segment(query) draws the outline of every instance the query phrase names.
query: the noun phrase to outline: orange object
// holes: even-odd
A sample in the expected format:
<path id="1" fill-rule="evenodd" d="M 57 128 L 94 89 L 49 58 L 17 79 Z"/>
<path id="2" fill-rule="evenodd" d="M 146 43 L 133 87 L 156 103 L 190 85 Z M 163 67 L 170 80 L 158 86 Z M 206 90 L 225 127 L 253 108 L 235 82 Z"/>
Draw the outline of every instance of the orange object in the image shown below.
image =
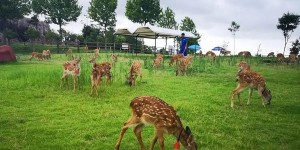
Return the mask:
<path id="1" fill-rule="evenodd" d="M 180 144 L 178 140 L 175 144 L 173 144 L 174 149 L 179 150 L 180 148 Z"/>

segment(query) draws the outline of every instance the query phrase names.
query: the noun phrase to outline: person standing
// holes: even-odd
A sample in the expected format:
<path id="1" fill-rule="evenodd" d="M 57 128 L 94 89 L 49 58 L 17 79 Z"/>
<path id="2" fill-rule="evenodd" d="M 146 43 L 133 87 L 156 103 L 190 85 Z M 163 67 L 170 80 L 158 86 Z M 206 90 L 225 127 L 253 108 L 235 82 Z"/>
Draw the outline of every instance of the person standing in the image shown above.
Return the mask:
<path id="1" fill-rule="evenodd" d="M 182 33 L 181 36 L 180 50 L 179 53 L 185 55 L 183 56 L 187 56 L 187 46 L 188 40 L 185 36 L 185 33 Z"/>

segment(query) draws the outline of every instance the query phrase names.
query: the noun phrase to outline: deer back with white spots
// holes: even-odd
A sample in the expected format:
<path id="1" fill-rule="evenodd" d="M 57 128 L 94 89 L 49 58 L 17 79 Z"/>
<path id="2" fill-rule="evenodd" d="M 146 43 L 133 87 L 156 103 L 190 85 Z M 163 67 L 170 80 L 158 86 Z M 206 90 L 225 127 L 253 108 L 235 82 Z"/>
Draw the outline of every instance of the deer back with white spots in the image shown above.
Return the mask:
<path id="1" fill-rule="evenodd" d="M 141 134 L 144 127 L 147 124 L 153 125 L 155 129 L 155 134 L 150 146 L 150 150 L 153 150 L 155 144 L 158 139 L 159 145 L 161 150 L 164 150 L 164 133 L 171 134 L 175 136 L 177 140 L 177 143 L 181 143 L 185 149 L 190 150 L 197 150 L 197 145 L 194 139 L 189 127 L 184 128 L 181 121 L 174 108 L 159 98 L 151 96 L 140 96 L 142 97 L 137 97 L 132 100 L 130 104 L 130 107 L 132 111 L 132 115 L 122 128 L 119 138 L 114 148 L 117 150 L 120 148 L 121 141 L 127 129 L 134 126 L 134 132 L 136 136 L 142 150 L 146 150 L 144 143 L 143 143 Z"/>

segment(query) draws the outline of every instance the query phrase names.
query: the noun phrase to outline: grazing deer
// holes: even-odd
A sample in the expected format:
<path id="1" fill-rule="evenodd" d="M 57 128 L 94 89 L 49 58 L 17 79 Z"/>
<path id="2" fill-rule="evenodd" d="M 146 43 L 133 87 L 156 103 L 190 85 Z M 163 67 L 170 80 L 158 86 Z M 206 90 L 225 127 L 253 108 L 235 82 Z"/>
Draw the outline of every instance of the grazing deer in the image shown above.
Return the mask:
<path id="1" fill-rule="evenodd" d="M 29 59 L 30 62 L 32 59 L 33 58 L 35 58 L 39 60 L 43 60 L 44 58 L 42 53 L 34 52 L 32 52 L 31 57 Z"/>
<path id="2" fill-rule="evenodd" d="M 184 58 L 180 59 L 180 62 L 178 67 L 177 68 L 176 72 L 176 76 L 180 73 L 182 73 L 184 75 L 185 74 L 188 67 L 191 63 L 192 59 L 192 57 L 182 57 Z"/>
<path id="3" fill-rule="evenodd" d="M 69 50 L 65 53 L 66 55 L 67 56 L 72 56 L 73 51 L 71 50 L 73 49 L 67 49 Z"/>
<path id="4" fill-rule="evenodd" d="M 76 58 L 70 61 L 65 62 L 63 65 L 64 68 L 62 77 L 61 78 L 61 82 L 60 87 L 61 89 L 63 87 L 64 79 L 66 83 L 67 82 L 67 80 L 68 76 L 72 76 L 73 78 L 73 90 L 75 93 L 76 86 L 78 81 L 78 77 L 80 76 L 81 71 L 80 64 L 81 58 Z M 68 87 L 68 83 L 65 84 L 67 84 L 67 89 Z"/>
<path id="5" fill-rule="evenodd" d="M 278 53 L 276 57 L 277 59 L 278 64 L 279 63 L 283 63 L 285 59 L 284 55 L 282 53 Z"/>
<path id="6" fill-rule="evenodd" d="M 210 58 L 212 62 L 215 62 L 216 58 L 216 54 L 214 52 L 210 51 L 209 51 L 204 55 Z"/>
<path id="7" fill-rule="evenodd" d="M 180 149 L 179 141 L 185 149 L 190 150 L 197 150 L 197 145 L 189 127 L 184 128 L 180 119 L 173 107 L 168 104 L 159 98 L 150 96 L 140 96 L 142 97 L 137 97 L 132 100 L 130 104 L 130 107 L 132 111 L 132 114 L 128 121 L 123 126 L 116 144 L 115 147 L 116 150 L 119 150 L 122 138 L 129 127 L 134 127 L 134 132 L 136 136 L 142 150 L 146 150 L 144 143 L 143 143 L 141 134 L 146 123 L 147 124 L 152 124 L 155 128 L 155 134 L 152 141 L 150 146 L 150 150 L 153 150 L 155 144 L 158 139 L 160 150 L 164 150 L 164 133 L 171 134 L 177 138 L 177 142 L 174 144 L 174 148 Z"/>
<path id="8" fill-rule="evenodd" d="M 140 76 L 140 80 L 142 80 L 142 72 L 141 63 L 137 60 L 135 60 L 132 64 L 130 70 L 129 75 L 127 79 L 128 83 L 130 86 L 135 85 L 136 80 L 137 76 Z"/>
<path id="9" fill-rule="evenodd" d="M 289 60 L 287 60 L 291 63 L 295 63 L 297 60 L 297 55 L 295 54 L 290 54 L 289 56 Z"/>
<path id="10" fill-rule="evenodd" d="M 157 54 L 155 59 L 153 61 L 153 66 L 152 64 L 153 68 L 157 68 L 158 67 L 162 64 L 163 60 L 163 55 L 161 54 Z"/>
<path id="11" fill-rule="evenodd" d="M 220 54 L 224 54 L 222 55 L 225 56 L 230 55 L 231 51 L 226 50 L 222 50 L 221 49 Z"/>
<path id="12" fill-rule="evenodd" d="M 250 65 L 249 65 L 245 62 L 241 62 L 239 65 L 239 71 L 237 75 L 236 80 L 238 83 L 237 87 L 233 90 L 231 97 L 231 106 L 233 109 L 234 105 L 234 99 L 235 95 L 238 95 L 239 104 L 241 105 L 240 92 L 242 92 L 245 88 L 249 87 L 249 93 L 247 105 L 251 104 L 250 103 L 250 99 L 252 95 L 253 89 L 258 90 L 258 94 L 259 94 L 261 98 L 261 102 L 264 107 L 265 107 L 265 103 L 264 100 L 266 101 L 267 105 L 270 105 L 272 97 L 271 92 L 266 86 L 266 83 L 264 77 L 258 73 L 255 72 L 250 69 Z"/>
<path id="13" fill-rule="evenodd" d="M 176 66 L 180 60 L 180 59 L 184 57 L 183 54 L 176 54 L 174 55 L 173 55 L 169 63 L 169 66 L 172 66 L 175 62 Z M 201 53 L 202 55 L 202 52 Z"/>
<path id="14" fill-rule="evenodd" d="M 239 56 L 246 58 L 247 58 L 252 56 L 250 52 L 248 51 L 242 51 L 238 53 L 238 57 Z"/>
<path id="15" fill-rule="evenodd" d="M 91 83 L 92 87 L 91 90 L 91 94 L 96 93 L 96 95 L 98 95 L 97 88 L 100 83 L 101 83 L 102 79 L 102 77 L 106 76 L 106 86 L 109 83 L 111 83 L 111 64 L 108 62 L 104 62 L 100 64 L 98 64 L 94 63 L 91 75 Z"/>
<path id="16" fill-rule="evenodd" d="M 270 52 L 267 56 L 268 57 L 275 57 L 275 56 L 274 52 Z"/>

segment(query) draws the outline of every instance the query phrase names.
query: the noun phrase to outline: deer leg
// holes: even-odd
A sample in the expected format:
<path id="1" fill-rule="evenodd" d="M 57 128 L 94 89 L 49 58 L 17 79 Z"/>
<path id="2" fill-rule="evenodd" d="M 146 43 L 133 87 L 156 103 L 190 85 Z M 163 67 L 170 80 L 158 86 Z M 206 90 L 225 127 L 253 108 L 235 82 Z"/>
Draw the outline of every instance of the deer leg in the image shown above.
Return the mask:
<path id="1" fill-rule="evenodd" d="M 64 81 L 65 79 L 66 81 L 66 74 L 63 74 L 63 76 L 61 78 L 60 88 L 62 88 Z"/>
<path id="2" fill-rule="evenodd" d="M 74 74 L 73 79 L 73 92 L 75 92 L 76 87 L 76 83 L 77 81 L 76 80 L 77 78 Z"/>
<path id="3" fill-rule="evenodd" d="M 145 146 L 142 140 L 142 138 L 141 133 L 144 127 L 144 124 L 140 124 L 138 125 L 134 128 L 134 132 L 140 145 L 142 150 L 145 150 Z"/>
<path id="4" fill-rule="evenodd" d="M 245 88 L 240 84 L 238 84 L 237 88 L 233 90 L 231 98 L 231 106 L 233 109 L 234 103 L 234 98 L 237 93 L 238 97 L 238 98 L 240 102 L 240 94 L 239 93 Z"/>
<path id="5" fill-rule="evenodd" d="M 252 95 L 253 91 L 253 89 L 251 87 L 249 90 L 249 93 L 247 105 L 251 104 L 250 103 L 250 99 Z"/>
<path id="6" fill-rule="evenodd" d="M 119 150 L 120 144 L 123 137 L 128 128 L 137 124 L 139 124 L 139 120 L 135 117 L 131 117 L 125 124 L 124 122 L 124 126 L 123 126 L 121 131 L 117 142 L 115 146 L 115 150 Z"/>
<path id="7" fill-rule="evenodd" d="M 158 137 L 155 135 L 152 140 L 150 147 L 150 150 L 153 150 L 154 146 L 157 141 Z"/>
<path id="8" fill-rule="evenodd" d="M 161 129 L 156 128 L 156 135 L 158 139 L 160 147 L 160 150 L 164 150 L 164 143 L 163 130 Z"/>

